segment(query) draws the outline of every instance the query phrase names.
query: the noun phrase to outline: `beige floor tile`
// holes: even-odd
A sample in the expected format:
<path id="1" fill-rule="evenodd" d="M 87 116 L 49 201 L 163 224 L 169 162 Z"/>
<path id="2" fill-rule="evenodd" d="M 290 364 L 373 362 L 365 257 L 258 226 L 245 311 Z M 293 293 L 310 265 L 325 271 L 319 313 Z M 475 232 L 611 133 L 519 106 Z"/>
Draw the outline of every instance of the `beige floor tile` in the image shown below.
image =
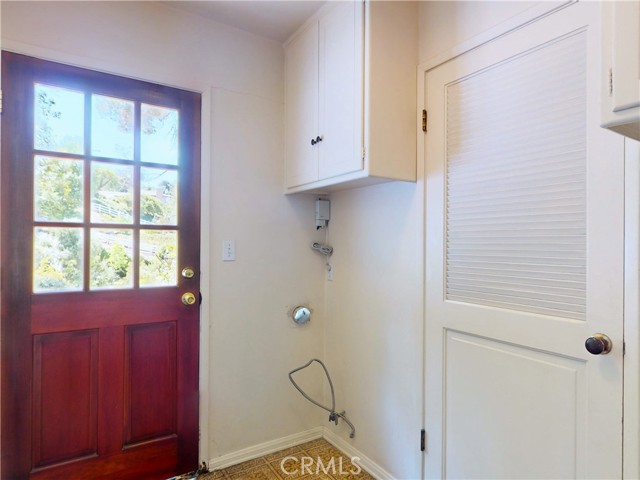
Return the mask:
<path id="1" fill-rule="evenodd" d="M 260 466 L 264 466 L 265 462 L 262 457 L 254 459 L 235 465 L 223 469 L 223 473 L 229 476 L 235 475 L 240 472 L 244 471 Z"/>
<path id="2" fill-rule="evenodd" d="M 198 477 L 203 480 L 363 480 L 376 480 L 363 470 L 357 474 L 352 473 L 358 469 L 352 464 L 351 459 L 324 439 L 318 439 L 293 447 Z M 284 462 L 285 457 L 291 457 Z"/>
<path id="3" fill-rule="evenodd" d="M 197 478 L 199 480 L 226 480 L 227 477 L 225 476 L 223 471 L 221 470 L 217 470 L 208 473 L 199 475 Z"/>
<path id="4" fill-rule="evenodd" d="M 344 455 L 338 450 L 330 446 L 326 447 L 323 447 L 307 451 L 308 455 L 314 459 L 315 462 L 320 458 L 325 465 L 332 460 L 337 464 L 340 460 L 340 458 L 343 458 L 342 463 L 350 462 L 350 458 Z"/>
<path id="5" fill-rule="evenodd" d="M 229 475 L 226 477 L 230 480 L 273 480 L 278 478 L 277 474 L 272 470 L 268 464 L 263 464 L 263 465 L 247 470 L 240 471 L 233 475 Z"/>
<path id="6" fill-rule="evenodd" d="M 284 456 L 283 459 L 270 462 L 269 464 L 274 471 L 277 475 L 277 478 L 285 480 L 287 479 L 296 480 L 301 478 L 300 473 L 300 459 L 288 459 L 283 462 Z"/>
<path id="7" fill-rule="evenodd" d="M 344 466 L 344 472 L 333 475 L 336 480 L 376 480 L 370 475 L 366 471 L 362 470 L 358 473 L 352 473 L 358 471 L 358 470 L 351 466 Z"/>
<path id="8" fill-rule="evenodd" d="M 275 452 L 271 454 L 268 454 L 263 457 L 264 460 L 269 463 L 283 458 L 289 456 L 300 456 L 303 452 L 299 446 L 295 446 L 290 448 L 289 448 Z"/>
<path id="9" fill-rule="evenodd" d="M 307 450 L 317 448 L 323 446 L 328 446 L 330 445 L 325 439 L 321 438 L 308 442 L 304 443 L 298 446 L 302 449 Z"/>

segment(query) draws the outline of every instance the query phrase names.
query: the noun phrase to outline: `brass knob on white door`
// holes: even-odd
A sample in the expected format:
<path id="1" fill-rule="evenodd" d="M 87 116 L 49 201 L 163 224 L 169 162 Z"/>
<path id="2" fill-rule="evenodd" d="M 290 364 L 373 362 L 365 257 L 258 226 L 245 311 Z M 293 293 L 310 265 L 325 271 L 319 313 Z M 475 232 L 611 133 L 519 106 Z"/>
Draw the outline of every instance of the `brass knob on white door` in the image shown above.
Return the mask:
<path id="1" fill-rule="evenodd" d="M 189 292 L 187 292 L 182 295 L 181 299 L 183 304 L 188 306 L 193 305 L 196 303 L 196 297 L 193 293 Z"/>
<path id="2" fill-rule="evenodd" d="M 610 338 L 606 335 L 601 333 L 597 333 L 585 340 L 585 347 L 590 354 L 597 355 L 603 355 L 607 354 L 611 351 L 612 347 L 612 343 Z"/>

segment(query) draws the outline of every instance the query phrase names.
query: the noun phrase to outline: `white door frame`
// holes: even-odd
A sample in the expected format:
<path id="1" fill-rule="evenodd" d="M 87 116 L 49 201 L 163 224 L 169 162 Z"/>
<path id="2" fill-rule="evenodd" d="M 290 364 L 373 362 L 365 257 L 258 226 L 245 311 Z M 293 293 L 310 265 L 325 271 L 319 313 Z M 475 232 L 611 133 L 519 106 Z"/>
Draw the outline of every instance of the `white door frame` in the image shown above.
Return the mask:
<path id="1" fill-rule="evenodd" d="M 640 447 L 640 330 L 639 324 L 640 316 L 640 142 L 626 138 L 625 143 L 625 233 L 624 324 L 625 358 L 624 364 L 623 431 L 623 478 L 633 479 L 640 478 L 640 458 L 638 454 Z"/>

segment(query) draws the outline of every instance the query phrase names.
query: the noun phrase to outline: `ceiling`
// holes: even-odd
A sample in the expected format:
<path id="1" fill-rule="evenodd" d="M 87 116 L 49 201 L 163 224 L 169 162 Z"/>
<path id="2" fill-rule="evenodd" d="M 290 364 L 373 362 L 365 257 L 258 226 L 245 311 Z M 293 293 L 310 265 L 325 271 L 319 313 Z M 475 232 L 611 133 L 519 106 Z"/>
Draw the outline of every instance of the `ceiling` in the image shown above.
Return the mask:
<path id="1" fill-rule="evenodd" d="M 310 16 L 323 5 L 326 1 L 314 0 L 266 0 L 262 1 L 248 0 L 220 0 L 186 1 L 166 1 L 160 2 L 175 8 L 208 18 L 262 36 L 278 41 L 283 42 Z"/>

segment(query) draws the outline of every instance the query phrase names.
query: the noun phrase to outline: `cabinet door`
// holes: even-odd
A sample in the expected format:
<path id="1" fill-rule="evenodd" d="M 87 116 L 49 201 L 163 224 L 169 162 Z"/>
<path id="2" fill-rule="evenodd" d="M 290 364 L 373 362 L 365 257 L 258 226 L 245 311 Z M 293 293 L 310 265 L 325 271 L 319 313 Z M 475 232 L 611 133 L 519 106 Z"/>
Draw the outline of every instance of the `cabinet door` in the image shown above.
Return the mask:
<path id="1" fill-rule="evenodd" d="M 613 111 L 615 112 L 640 106 L 640 90 L 638 82 L 640 78 L 640 57 L 639 53 L 640 35 L 640 1 L 630 2 L 613 2 L 613 63 Z"/>
<path id="2" fill-rule="evenodd" d="M 318 129 L 318 24 L 314 23 L 292 40 L 286 50 L 285 127 L 286 187 L 293 187 L 316 181 L 318 177 L 318 152 L 320 145 L 311 145 L 311 140 L 319 136 Z"/>
<path id="3" fill-rule="evenodd" d="M 363 169 L 362 151 L 363 141 L 363 68 L 364 59 L 363 38 L 363 2 L 343 2 L 319 20 L 319 113 L 320 135 L 323 139 L 319 146 L 319 178 L 324 179 Z"/>

